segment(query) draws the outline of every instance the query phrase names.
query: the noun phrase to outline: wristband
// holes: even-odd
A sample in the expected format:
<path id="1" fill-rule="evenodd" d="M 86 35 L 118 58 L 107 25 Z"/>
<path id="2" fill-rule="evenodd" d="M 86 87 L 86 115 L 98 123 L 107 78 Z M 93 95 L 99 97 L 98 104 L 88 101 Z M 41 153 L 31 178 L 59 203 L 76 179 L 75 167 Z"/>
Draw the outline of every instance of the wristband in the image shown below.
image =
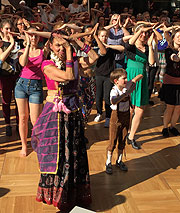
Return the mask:
<path id="1" fill-rule="evenodd" d="M 72 60 L 66 60 L 66 62 L 75 62 Z"/>
<path id="2" fill-rule="evenodd" d="M 66 60 L 66 67 L 72 68 L 74 63 L 73 64 L 73 60 Z"/>

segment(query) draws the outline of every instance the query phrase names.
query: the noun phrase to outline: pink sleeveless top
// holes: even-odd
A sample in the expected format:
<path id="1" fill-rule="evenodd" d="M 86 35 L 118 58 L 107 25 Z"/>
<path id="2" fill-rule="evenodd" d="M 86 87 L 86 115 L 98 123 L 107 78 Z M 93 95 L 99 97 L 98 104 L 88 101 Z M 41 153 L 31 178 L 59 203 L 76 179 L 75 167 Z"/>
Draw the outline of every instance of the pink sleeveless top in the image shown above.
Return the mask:
<path id="1" fill-rule="evenodd" d="M 44 59 L 43 50 L 40 50 L 40 55 L 35 57 L 28 57 L 28 64 L 25 66 L 23 68 L 21 72 L 20 77 L 28 79 L 32 79 L 41 80 L 44 78 L 43 72 L 41 70 L 41 66 Z"/>
<path id="2" fill-rule="evenodd" d="M 63 86 L 63 92 L 64 96 L 66 94 L 73 94 L 77 92 L 78 90 L 79 80 L 78 63 L 77 59 L 75 57 L 74 59 L 74 70 L 75 80 L 70 81 L 68 84 Z M 56 81 L 51 79 L 44 73 L 44 75 L 45 77 L 48 90 L 57 90 L 59 84 L 60 83 Z M 45 66 L 51 65 L 56 66 L 54 62 L 50 60 L 44 60 L 41 67 L 42 71 L 43 71 Z"/>
<path id="3" fill-rule="evenodd" d="M 44 74 L 48 90 L 57 90 L 58 86 L 59 83 L 53 80 L 52 80 L 45 75 L 47 74 Z M 45 66 L 50 65 L 56 66 L 54 62 L 50 60 L 44 60 L 41 66 L 42 73 L 43 71 Z"/>

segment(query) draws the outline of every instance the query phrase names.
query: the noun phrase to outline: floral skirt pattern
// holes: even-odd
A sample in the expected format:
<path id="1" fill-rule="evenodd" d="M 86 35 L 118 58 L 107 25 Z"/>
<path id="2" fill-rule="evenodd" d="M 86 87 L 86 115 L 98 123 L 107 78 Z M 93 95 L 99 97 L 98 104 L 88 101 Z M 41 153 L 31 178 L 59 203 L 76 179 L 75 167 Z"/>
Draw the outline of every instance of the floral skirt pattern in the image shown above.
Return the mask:
<path id="1" fill-rule="evenodd" d="M 94 104 L 95 98 L 96 89 L 95 84 L 95 78 L 93 77 L 81 77 L 80 80 L 80 92 L 79 90 L 80 101 L 82 105 L 82 111 L 85 124 L 86 123 L 88 122 L 88 118 L 91 112 L 93 104 Z"/>
<path id="2" fill-rule="evenodd" d="M 163 82 L 163 78 L 165 74 L 166 70 L 166 64 L 165 51 L 164 53 L 160 52 L 158 52 L 159 66 L 159 67 L 156 74 L 155 78 L 155 82 L 160 81 L 162 84 Z"/>
<path id="3" fill-rule="evenodd" d="M 59 129 L 60 137 L 58 142 L 59 144 L 58 148 L 59 154 L 58 169 L 56 174 L 46 173 L 41 173 L 41 175 L 37 194 L 36 201 L 43 202 L 48 204 L 52 204 L 62 210 L 64 210 L 79 204 L 80 205 L 86 205 L 91 203 L 90 184 L 89 175 L 88 162 L 85 139 L 84 138 L 84 133 L 82 113 L 80 109 L 67 115 L 63 112 L 60 112 L 59 120 L 58 118 L 56 124 L 57 126 L 59 121 Z M 54 120 L 56 116 L 52 115 L 57 112 L 50 111 L 51 116 L 49 115 L 47 106 L 52 107 L 54 103 L 48 103 L 36 123 L 37 127 L 41 123 L 46 120 L 50 124 L 48 125 L 41 126 L 46 128 L 39 131 L 44 132 L 50 132 L 47 126 L 51 127 L 51 122 L 55 123 Z M 38 137 L 38 133 L 38 132 L 31 138 Z M 51 146 L 51 140 L 49 140 L 49 146 Z M 48 119 L 44 118 L 48 115 Z M 41 141 L 43 145 L 43 140 L 38 140 Z M 39 134 L 40 138 L 42 134 Z"/>

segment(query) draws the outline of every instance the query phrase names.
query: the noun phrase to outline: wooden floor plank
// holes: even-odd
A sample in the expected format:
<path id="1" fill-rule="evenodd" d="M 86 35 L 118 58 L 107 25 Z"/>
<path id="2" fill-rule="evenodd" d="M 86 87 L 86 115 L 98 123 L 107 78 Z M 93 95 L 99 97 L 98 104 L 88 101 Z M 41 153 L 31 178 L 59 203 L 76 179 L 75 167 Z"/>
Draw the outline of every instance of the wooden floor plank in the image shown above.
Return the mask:
<path id="1" fill-rule="evenodd" d="M 165 107 L 163 103 L 159 102 L 158 98 L 154 96 L 155 106 L 148 106 L 145 113 L 140 127 L 136 136 L 137 142 L 142 145 L 142 150 L 133 150 L 130 144 L 126 146 L 126 157 L 124 160 L 129 169 L 127 173 L 122 172 L 115 165 L 117 154 L 115 150 L 112 160 L 113 166 L 113 175 L 107 175 L 105 172 L 106 150 L 108 143 L 108 129 L 104 127 L 104 120 L 99 123 L 93 122 L 96 111 L 93 109 L 86 127 L 85 133 L 89 140 L 89 144 L 87 145 L 91 183 L 92 199 L 92 203 L 89 209 L 96 212 L 119 213 L 165 213 L 180 212 L 180 137 L 175 137 L 163 138 L 161 134 L 162 126 L 162 118 Z M 35 200 L 38 183 L 40 174 L 38 168 L 38 163 L 36 153 L 32 151 L 30 144 L 30 130 L 28 139 L 29 143 L 28 147 L 29 155 L 25 158 L 20 158 L 19 153 L 21 146 L 20 140 L 15 128 L 15 117 L 12 117 L 13 133 L 12 137 L 5 137 L 5 130 L 4 121 L 2 117 L 2 113 L 0 110 L 0 213 L 50 213 L 57 212 L 56 207 L 46 205 Z M 13 102 L 12 108 L 15 106 Z M 180 130 L 180 125 L 177 126 Z"/>

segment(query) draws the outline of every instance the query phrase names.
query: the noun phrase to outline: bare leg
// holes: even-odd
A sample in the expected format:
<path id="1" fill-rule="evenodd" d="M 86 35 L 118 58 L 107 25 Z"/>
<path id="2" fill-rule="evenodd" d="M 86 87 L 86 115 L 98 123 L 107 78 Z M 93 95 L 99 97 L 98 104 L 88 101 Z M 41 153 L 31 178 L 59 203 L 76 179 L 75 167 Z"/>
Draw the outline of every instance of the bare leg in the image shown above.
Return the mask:
<path id="1" fill-rule="evenodd" d="M 175 107 L 176 106 L 167 104 L 166 109 L 164 113 L 163 122 L 164 128 L 168 128 L 168 124 L 170 123 L 172 115 L 173 115 L 173 112 Z"/>
<path id="2" fill-rule="evenodd" d="M 42 111 L 42 108 L 43 104 L 39 104 L 29 103 L 30 111 L 30 116 L 31 122 L 34 127 L 35 124 L 37 119 Z"/>
<path id="3" fill-rule="evenodd" d="M 134 107 L 132 108 L 130 108 L 130 117 L 129 126 L 128 133 L 130 133 L 132 121 L 134 111 Z"/>
<path id="4" fill-rule="evenodd" d="M 171 117 L 171 127 L 175 127 L 180 115 L 180 106 L 176 106 L 175 105 L 174 110 Z"/>
<path id="5" fill-rule="evenodd" d="M 140 124 L 140 122 L 142 118 L 144 112 L 144 108 L 146 107 L 139 107 L 135 106 L 135 113 L 132 119 L 131 128 L 130 132 L 129 137 L 130 140 L 134 139 L 135 134 Z"/>
<path id="6" fill-rule="evenodd" d="M 27 154 L 27 142 L 28 126 L 29 111 L 28 104 L 28 99 L 19 99 L 17 98 L 16 100 L 18 108 L 19 116 L 19 132 L 22 144 L 22 148 L 20 152 L 20 156 L 23 157 L 25 157 Z"/>

